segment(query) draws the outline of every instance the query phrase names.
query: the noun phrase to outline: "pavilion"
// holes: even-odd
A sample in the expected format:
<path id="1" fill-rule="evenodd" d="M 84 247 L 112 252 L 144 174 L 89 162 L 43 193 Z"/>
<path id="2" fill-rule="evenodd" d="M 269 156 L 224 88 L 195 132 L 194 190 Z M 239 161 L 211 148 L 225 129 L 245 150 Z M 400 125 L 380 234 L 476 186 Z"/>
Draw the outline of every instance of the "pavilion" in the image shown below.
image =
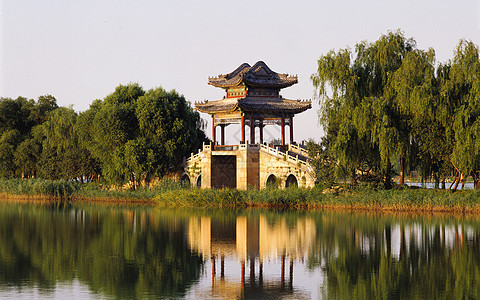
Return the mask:
<path id="1" fill-rule="evenodd" d="M 226 95 L 220 100 L 195 103 L 195 108 L 200 111 L 212 115 L 212 140 L 216 144 L 216 128 L 221 127 L 220 145 L 225 145 L 225 127 L 231 124 L 241 124 L 241 136 L 240 143 L 245 143 L 245 125 L 250 126 L 250 144 L 255 144 L 255 126 L 260 129 L 259 143 L 263 143 L 263 129 L 265 125 L 275 124 L 281 126 L 281 145 L 285 146 L 285 126 L 288 125 L 290 129 L 290 143 L 294 142 L 293 118 L 295 114 L 303 112 L 311 107 L 311 101 L 305 101 L 284 99 L 280 94 L 280 90 L 298 83 L 298 77 L 274 72 L 262 61 L 258 61 L 254 66 L 244 63 L 231 73 L 209 78 L 208 84 L 225 90 Z"/>
<path id="2" fill-rule="evenodd" d="M 225 90 L 226 94 L 221 100 L 196 102 L 195 107 L 198 111 L 209 114 L 212 118 L 212 144 L 203 146 L 199 153 L 191 155 L 186 161 L 183 175 L 181 179 L 202 188 L 221 188 L 225 187 L 243 189 L 251 188 L 260 189 L 273 185 L 283 188 L 295 185 L 299 186 L 310 187 L 314 185 L 313 169 L 310 165 L 307 151 L 294 142 L 293 116 L 311 108 L 311 101 L 294 100 L 284 99 L 280 94 L 280 90 L 298 83 L 298 77 L 274 72 L 261 60 L 252 66 L 246 63 L 241 64 L 237 69 L 230 73 L 209 78 L 208 84 Z M 276 125 L 281 127 L 280 145 L 272 146 L 264 143 L 264 128 L 268 125 Z M 239 143 L 235 145 L 225 145 L 225 128 L 232 124 L 240 124 L 241 134 Z M 290 128 L 290 144 L 286 144 L 285 137 L 285 126 Z M 246 141 L 245 126 L 249 127 L 250 138 Z M 216 130 L 220 126 L 220 140 L 217 141 Z M 259 140 L 255 136 L 255 128 L 259 128 Z"/>

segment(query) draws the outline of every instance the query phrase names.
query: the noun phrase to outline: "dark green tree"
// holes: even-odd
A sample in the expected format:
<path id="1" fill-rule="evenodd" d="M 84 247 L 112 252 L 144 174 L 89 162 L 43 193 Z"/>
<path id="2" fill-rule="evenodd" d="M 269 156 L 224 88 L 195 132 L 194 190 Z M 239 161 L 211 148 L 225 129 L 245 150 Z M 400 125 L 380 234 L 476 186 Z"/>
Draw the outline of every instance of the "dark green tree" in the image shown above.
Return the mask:
<path id="1" fill-rule="evenodd" d="M 19 97 L 16 99 L 0 98 L 0 136 L 6 134 L 1 145 L 2 157 L 4 168 L 1 176 L 27 176 L 34 176 L 37 162 L 41 152 L 41 146 L 38 144 L 42 142 L 33 138 L 33 128 L 45 121 L 49 112 L 58 107 L 56 103 L 56 99 L 52 96 L 49 95 L 45 96 L 40 96 L 37 101 L 27 99 L 23 97 Z M 12 140 L 12 132 L 15 132 L 15 138 Z"/>
<path id="2" fill-rule="evenodd" d="M 151 176 L 162 176 L 168 172 L 175 171 L 181 166 L 183 158 L 202 147 L 202 143 L 207 141 L 204 131 L 204 124 L 198 113 L 194 111 L 184 97 L 180 95 L 175 91 L 166 92 L 163 88 L 157 88 L 149 91 L 142 97 L 138 101 L 136 113 L 139 124 L 140 134 L 148 148 L 146 155 L 145 154 L 146 162 L 147 178 Z"/>
<path id="3" fill-rule="evenodd" d="M 15 161 L 15 151 L 17 147 L 21 142 L 22 137 L 20 133 L 17 129 L 12 129 L 6 130 L 0 135 L 0 177 L 7 178 L 14 177 L 16 172 Z"/>
<path id="4" fill-rule="evenodd" d="M 167 92 L 161 88 L 153 89 L 145 93 L 138 84 L 130 84 L 126 86 L 121 85 L 103 100 L 95 100 L 88 110 L 80 114 L 77 121 L 79 143 L 87 148 L 93 155 L 100 166 L 102 174 L 107 182 L 115 184 L 131 183 L 134 189 L 141 182 L 148 182 L 154 178 L 158 178 L 181 167 L 184 157 L 197 150 L 206 139 L 203 129 L 204 125 L 197 112 L 194 112 L 185 98 L 174 91 Z"/>
<path id="5" fill-rule="evenodd" d="M 118 86 L 113 93 L 109 95 L 103 100 L 95 100 L 87 111 L 81 113 L 78 118 L 77 129 L 80 146 L 88 150 L 93 155 L 88 160 L 84 160 L 92 176 L 102 174 L 105 179 L 111 183 L 121 183 L 130 180 L 131 176 L 125 176 L 125 172 L 126 166 L 124 148 L 126 143 L 131 140 L 135 139 L 138 134 L 138 123 L 135 113 L 136 103 L 139 97 L 144 94 L 143 89 L 137 84 L 130 84 L 125 86 L 123 85 Z"/>

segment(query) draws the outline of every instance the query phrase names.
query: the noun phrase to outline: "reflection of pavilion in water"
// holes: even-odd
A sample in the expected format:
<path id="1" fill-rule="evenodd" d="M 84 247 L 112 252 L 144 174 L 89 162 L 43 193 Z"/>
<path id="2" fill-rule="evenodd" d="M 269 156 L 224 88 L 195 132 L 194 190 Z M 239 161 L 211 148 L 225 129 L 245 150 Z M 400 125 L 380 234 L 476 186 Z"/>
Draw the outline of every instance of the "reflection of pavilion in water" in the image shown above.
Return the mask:
<path id="1" fill-rule="evenodd" d="M 211 259 L 212 275 L 212 291 L 215 295 L 232 296 L 247 295 L 251 292 L 258 296 L 259 291 L 265 297 L 271 297 L 276 298 L 285 295 L 295 294 L 296 298 L 302 298 L 306 296 L 293 289 L 293 262 L 298 259 L 302 260 L 307 257 L 315 241 L 315 224 L 313 220 L 308 218 L 298 219 L 292 224 L 288 224 L 285 218 L 270 222 L 264 215 L 258 216 L 238 216 L 234 219 L 217 219 L 209 217 L 196 217 L 190 218 L 188 228 L 188 241 L 191 249 L 202 255 L 204 260 Z M 225 280 L 225 257 L 235 257 L 241 264 L 240 281 Z M 264 276 L 264 263 L 280 259 L 281 264 L 277 274 Z M 245 263 L 249 264 L 249 284 L 245 285 Z M 286 278 L 285 265 L 287 258 L 289 263 L 288 282 Z M 220 261 L 220 272 L 219 281 L 217 277 L 217 265 Z M 258 270 L 255 270 L 255 263 L 258 259 Z"/>

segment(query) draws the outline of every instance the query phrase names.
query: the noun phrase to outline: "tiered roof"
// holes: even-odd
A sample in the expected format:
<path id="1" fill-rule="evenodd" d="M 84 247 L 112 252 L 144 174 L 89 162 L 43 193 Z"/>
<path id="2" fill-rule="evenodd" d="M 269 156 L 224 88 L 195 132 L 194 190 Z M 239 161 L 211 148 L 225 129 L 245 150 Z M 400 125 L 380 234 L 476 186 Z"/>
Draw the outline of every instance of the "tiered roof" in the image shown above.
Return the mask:
<path id="1" fill-rule="evenodd" d="M 262 61 L 258 61 L 252 68 L 248 63 L 244 63 L 231 73 L 224 75 L 220 75 L 216 77 L 209 78 L 209 84 L 218 87 L 225 88 L 237 86 L 243 83 L 247 86 L 258 87 L 277 88 L 281 89 L 292 85 L 298 83 L 298 79 L 297 76 L 290 76 L 287 74 L 280 74 L 273 71 Z"/>
<path id="2" fill-rule="evenodd" d="M 237 98 L 225 99 L 214 101 L 195 102 L 195 108 L 202 112 L 211 114 L 216 113 L 223 113 L 232 112 L 238 110 L 253 112 L 258 112 L 274 114 L 276 113 L 291 114 L 299 113 L 311 108 L 311 101 L 293 100 L 280 98 L 252 97 L 247 96 L 247 97 L 239 99 Z"/>
<path id="3" fill-rule="evenodd" d="M 209 84 L 218 87 L 226 89 L 244 85 L 247 89 L 246 96 L 235 98 L 225 98 L 221 100 L 195 103 L 195 108 L 202 112 L 211 114 L 218 113 L 224 113 L 236 111 L 253 112 L 273 114 L 294 114 L 299 113 L 311 108 L 311 101 L 307 101 L 283 99 L 280 95 L 276 96 L 254 96 L 248 94 L 248 88 L 262 88 L 273 89 L 278 91 L 283 88 L 288 87 L 299 82 L 297 76 L 290 76 L 287 74 L 279 74 L 273 71 L 263 62 L 259 61 L 252 68 L 248 63 L 244 63 L 231 73 L 212 78 L 209 78 Z"/>

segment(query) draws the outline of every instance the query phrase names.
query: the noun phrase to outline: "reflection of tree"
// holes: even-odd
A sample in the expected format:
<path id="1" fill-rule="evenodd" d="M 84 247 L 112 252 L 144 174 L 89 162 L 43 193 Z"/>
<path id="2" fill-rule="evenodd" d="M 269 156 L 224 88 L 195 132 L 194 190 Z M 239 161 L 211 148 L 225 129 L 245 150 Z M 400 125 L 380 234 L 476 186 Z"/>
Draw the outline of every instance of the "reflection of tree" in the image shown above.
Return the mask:
<path id="1" fill-rule="evenodd" d="M 173 213 L 159 212 L 144 209 L 128 210 L 130 209 L 68 208 L 57 210 L 46 207 L 9 205 L 0 207 L 0 284 L 19 287 L 35 285 L 43 289 L 53 288 L 58 282 L 71 282 L 75 277 L 86 284 L 95 292 L 100 292 L 119 297 L 135 298 L 144 297 L 146 292 L 153 296 L 181 295 L 194 280 L 198 279 L 202 262 L 201 258 L 191 253 L 184 237 L 185 228 L 174 219 Z"/>
<path id="2" fill-rule="evenodd" d="M 456 220 L 432 220 L 427 217 L 423 219 L 411 217 L 403 218 L 384 217 L 356 214 L 326 214 L 316 220 L 322 220 L 318 236 L 321 244 L 330 244 L 317 249 L 317 254 L 312 257 L 309 263 L 313 267 L 320 264 L 322 260 L 326 277 L 325 295 L 329 298 L 354 299 L 367 299 L 426 298 L 430 299 L 445 298 L 480 298 L 480 273 L 479 242 L 478 234 L 469 239 L 465 239 L 463 226 L 460 229 Z M 445 228 L 450 231 L 451 240 L 445 237 Z M 391 245 L 396 245 L 398 253 L 394 256 Z M 375 222 L 379 225 L 375 228 L 370 225 Z"/>

